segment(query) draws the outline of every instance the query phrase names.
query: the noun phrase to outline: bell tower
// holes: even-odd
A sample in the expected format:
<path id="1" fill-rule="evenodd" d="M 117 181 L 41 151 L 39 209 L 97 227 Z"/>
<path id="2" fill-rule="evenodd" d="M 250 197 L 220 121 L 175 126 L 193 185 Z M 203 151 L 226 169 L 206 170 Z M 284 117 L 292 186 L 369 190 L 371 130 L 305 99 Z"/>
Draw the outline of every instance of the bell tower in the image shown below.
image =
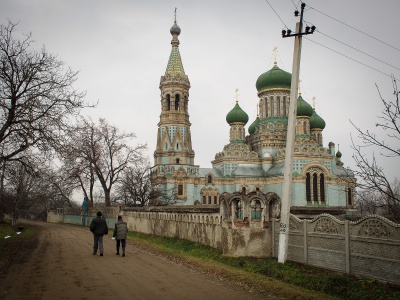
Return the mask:
<path id="1" fill-rule="evenodd" d="M 160 120 L 158 124 L 157 145 L 154 154 L 154 166 L 167 165 L 177 168 L 184 166 L 193 166 L 195 153 L 192 148 L 189 117 L 188 108 L 190 83 L 188 77 L 185 73 L 182 62 L 179 50 L 179 41 L 178 37 L 181 31 L 176 21 L 176 13 L 175 20 L 173 25 L 170 30 L 172 37 L 171 43 L 172 47 L 165 74 L 161 78 L 159 87 L 161 91 L 161 111 Z"/>

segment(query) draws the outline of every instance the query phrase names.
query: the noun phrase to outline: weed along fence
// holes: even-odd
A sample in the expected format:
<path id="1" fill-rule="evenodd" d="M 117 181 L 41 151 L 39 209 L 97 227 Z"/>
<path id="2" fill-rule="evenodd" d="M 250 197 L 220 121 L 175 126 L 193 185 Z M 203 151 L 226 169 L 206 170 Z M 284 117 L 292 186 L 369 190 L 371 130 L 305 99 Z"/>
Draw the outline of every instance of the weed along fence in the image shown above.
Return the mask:
<path id="1" fill-rule="evenodd" d="M 312 220 L 300 220 L 295 215 L 290 216 L 288 259 L 306 264 L 357 275 L 361 275 L 398 284 L 400 284 L 400 225 L 392 222 L 385 218 L 375 215 L 367 216 L 357 222 L 341 221 L 330 215 L 324 214 Z M 273 256 L 277 257 L 278 253 L 279 233 L 279 221 L 274 222 Z"/>
<path id="2" fill-rule="evenodd" d="M 243 201 L 240 208 L 232 197 L 231 201 L 221 202 L 221 205 L 169 206 L 121 208 L 109 208 L 101 210 L 110 228 L 114 226 L 118 214 L 123 215 L 124 220 L 128 222 L 129 230 L 150 234 L 185 239 L 207 245 L 221 250 L 224 254 L 236 256 L 269 257 L 277 257 L 279 245 L 279 222 L 276 218 L 276 212 L 271 211 L 277 206 L 261 203 L 261 209 L 256 215 L 251 209 L 251 202 Z M 311 220 L 301 220 L 294 215 L 290 215 L 288 259 L 309 265 L 400 284 L 400 225 L 379 216 L 368 216 L 356 222 L 341 221 L 330 215 L 322 214 Z M 83 209 L 74 210 L 70 209 L 60 209 L 55 211 L 48 211 L 48 222 L 58 222 L 76 224 L 88 226 L 98 210 L 89 209 L 84 223 Z"/>

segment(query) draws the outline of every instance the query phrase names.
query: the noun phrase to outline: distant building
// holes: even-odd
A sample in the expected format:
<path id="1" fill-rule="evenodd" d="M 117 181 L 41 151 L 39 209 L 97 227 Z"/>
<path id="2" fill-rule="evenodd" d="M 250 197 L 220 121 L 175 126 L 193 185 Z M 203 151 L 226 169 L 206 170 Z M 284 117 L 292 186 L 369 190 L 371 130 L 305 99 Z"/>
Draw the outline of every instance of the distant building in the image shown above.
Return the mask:
<path id="1" fill-rule="evenodd" d="M 239 217 L 243 200 L 249 195 L 264 195 L 274 196 L 274 204 L 279 203 L 282 195 L 282 188 L 291 81 L 291 74 L 279 68 L 275 62 L 272 69 L 260 75 L 256 82 L 259 100 L 259 114 L 246 131 L 245 127 L 249 120 L 248 115 L 241 109 L 237 98 L 236 105 L 226 114 L 226 120 L 230 127 L 229 135 L 230 141 L 215 157 L 212 163 L 212 168 L 201 168 L 194 163 L 195 153 L 192 147 L 189 114 L 189 97 L 190 81 L 184 70 L 180 54 L 178 37 L 181 31 L 175 20 L 170 30 L 172 37 L 172 48 L 165 74 L 160 79 L 161 101 L 161 113 L 158 125 L 157 144 L 154 154 L 154 166 L 152 170 L 152 179 L 166 194 L 170 193 L 169 203 L 187 205 L 209 205 L 220 204 L 220 199 L 237 199 L 235 214 Z M 335 210 L 339 213 L 354 206 L 354 193 L 355 179 L 353 173 L 343 167 L 340 150 L 335 153 L 335 144 L 330 142 L 327 149 L 323 145 L 323 133 L 326 123 L 303 98 L 300 93 L 297 108 L 296 133 L 293 168 L 292 211 L 307 215 L 326 211 L 335 214 Z M 247 208 L 254 210 L 253 215 L 257 215 L 257 206 L 266 206 L 267 202 L 257 201 L 249 202 Z M 236 196 L 227 198 L 227 194 Z"/>

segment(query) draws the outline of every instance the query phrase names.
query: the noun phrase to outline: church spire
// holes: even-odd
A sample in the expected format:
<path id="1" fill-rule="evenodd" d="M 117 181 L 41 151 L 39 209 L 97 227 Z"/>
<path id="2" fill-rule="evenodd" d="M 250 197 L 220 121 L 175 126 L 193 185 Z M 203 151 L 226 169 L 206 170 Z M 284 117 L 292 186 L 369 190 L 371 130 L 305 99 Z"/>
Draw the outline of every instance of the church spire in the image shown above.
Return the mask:
<path id="1" fill-rule="evenodd" d="M 180 54 L 179 49 L 179 45 L 180 43 L 178 38 L 179 34 L 180 36 L 181 30 L 177 23 L 176 18 L 176 9 L 175 7 L 174 23 L 170 30 L 172 37 L 171 43 L 172 47 L 171 52 L 165 73 L 165 76 L 168 76 L 173 78 L 178 77 L 183 77 L 186 75 L 185 74 Z"/>

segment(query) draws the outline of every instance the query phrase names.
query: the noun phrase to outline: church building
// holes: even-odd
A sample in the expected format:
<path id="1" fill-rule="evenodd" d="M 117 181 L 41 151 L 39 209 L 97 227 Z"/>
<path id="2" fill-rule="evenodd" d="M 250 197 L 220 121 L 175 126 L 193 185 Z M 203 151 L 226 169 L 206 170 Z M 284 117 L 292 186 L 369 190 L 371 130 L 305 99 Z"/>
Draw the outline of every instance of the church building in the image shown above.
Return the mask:
<path id="1" fill-rule="evenodd" d="M 161 101 L 161 113 L 158 125 L 157 142 L 151 176 L 153 183 L 157 185 L 159 190 L 164 192 L 164 201 L 176 205 L 219 205 L 222 199 L 228 199 L 227 195 L 236 195 L 244 199 L 249 195 L 275 199 L 275 204 L 279 204 L 282 196 L 283 176 L 291 82 L 291 74 L 279 68 L 275 58 L 274 67 L 260 75 L 255 83 L 258 95 L 259 116 L 246 128 L 249 123 L 249 117 L 242 109 L 237 98 L 236 104 L 231 110 L 227 110 L 226 121 L 229 125 L 229 143 L 215 155 L 211 168 L 202 168 L 194 163 L 195 153 L 192 147 L 189 114 L 189 97 L 190 81 L 184 70 L 179 50 L 179 37 L 181 30 L 176 21 L 170 29 L 172 49 L 164 76 L 160 79 Z M 343 211 L 353 207 L 355 179 L 351 171 L 343 167 L 340 150 L 335 151 L 335 143 L 329 142 L 327 149 L 323 144 L 323 131 L 326 125 L 324 121 L 310 104 L 299 93 L 297 104 L 296 132 L 293 167 L 293 181 L 291 210 L 299 213 Z M 253 216 L 257 214 L 257 206 L 267 205 L 269 201 L 252 203 Z M 236 213 L 240 213 L 242 203 L 238 200 Z"/>

